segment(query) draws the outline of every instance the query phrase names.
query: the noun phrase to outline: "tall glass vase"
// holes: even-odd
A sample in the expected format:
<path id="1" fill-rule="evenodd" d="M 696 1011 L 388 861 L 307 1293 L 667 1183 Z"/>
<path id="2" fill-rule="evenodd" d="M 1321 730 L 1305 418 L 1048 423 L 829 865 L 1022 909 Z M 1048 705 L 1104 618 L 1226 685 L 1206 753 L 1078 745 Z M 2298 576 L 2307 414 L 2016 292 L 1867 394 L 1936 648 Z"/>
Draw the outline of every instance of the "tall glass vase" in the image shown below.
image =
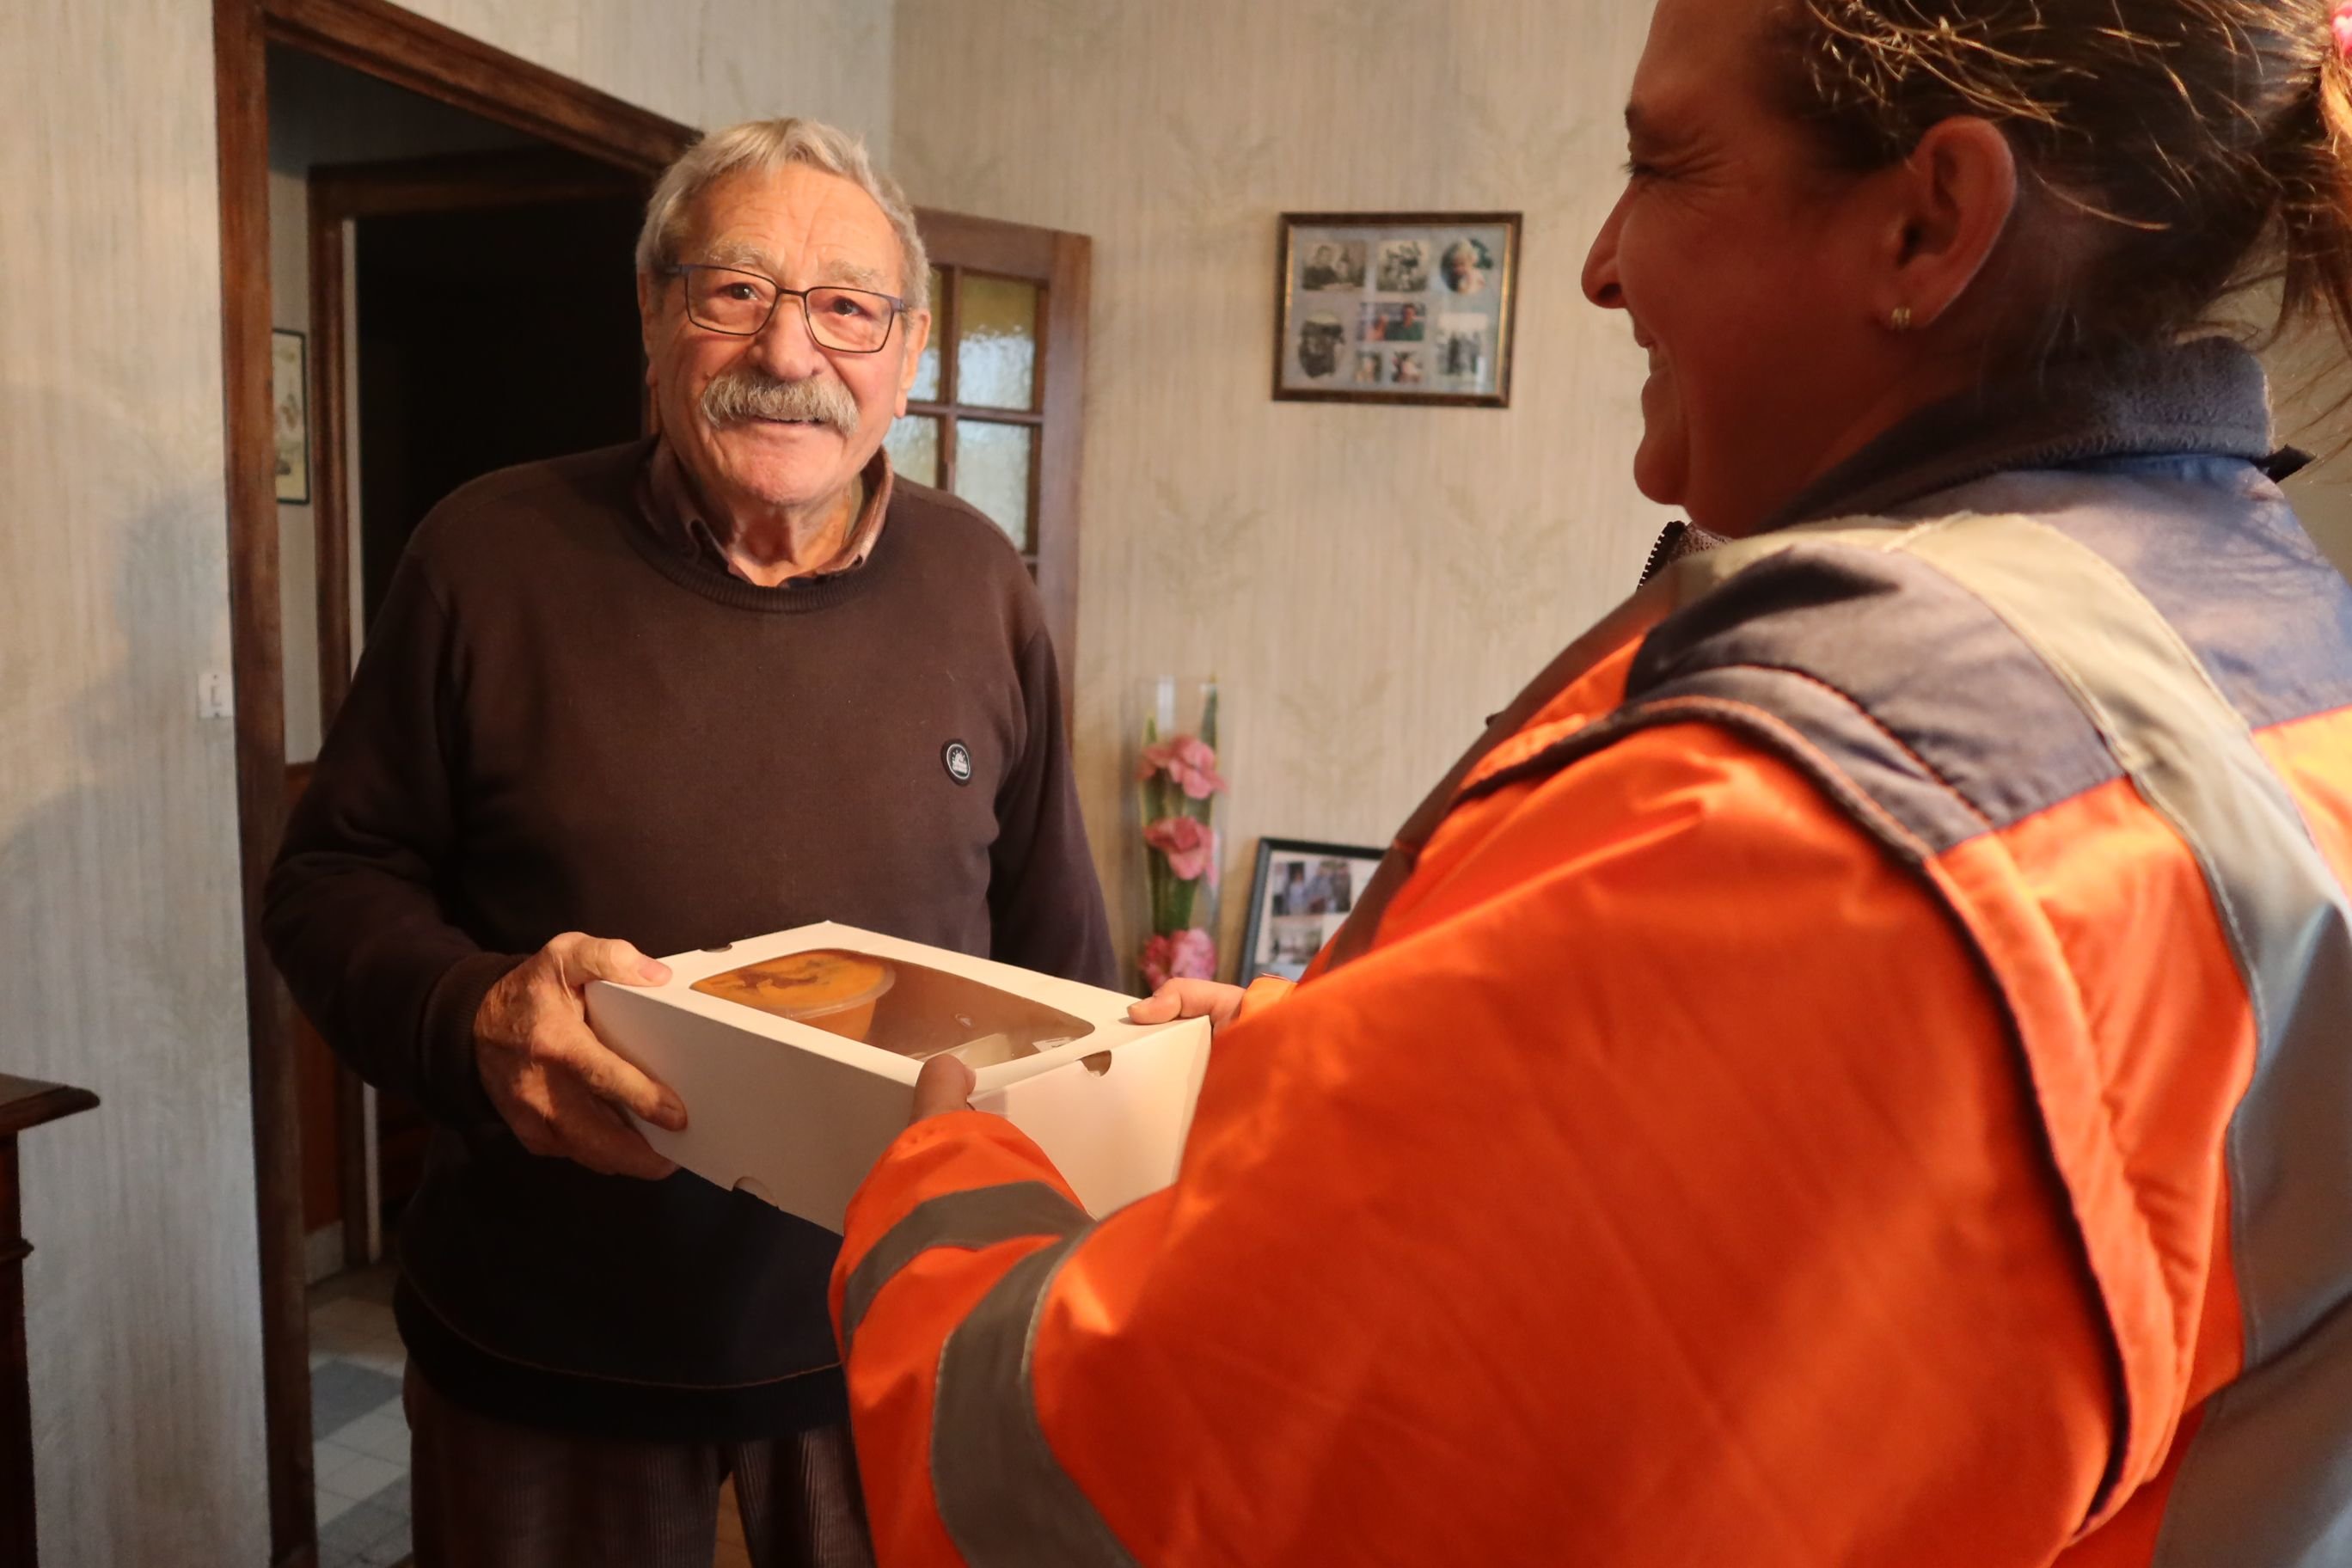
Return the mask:
<path id="1" fill-rule="evenodd" d="M 1160 676 L 1139 682 L 1131 731 L 1136 747 L 1132 773 L 1137 805 L 1133 837 L 1141 855 L 1139 975 L 1145 993 L 1173 977 L 1215 978 L 1220 967 L 1217 947 L 1222 803 L 1227 788 L 1219 741 L 1219 690 L 1213 679 Z"/>

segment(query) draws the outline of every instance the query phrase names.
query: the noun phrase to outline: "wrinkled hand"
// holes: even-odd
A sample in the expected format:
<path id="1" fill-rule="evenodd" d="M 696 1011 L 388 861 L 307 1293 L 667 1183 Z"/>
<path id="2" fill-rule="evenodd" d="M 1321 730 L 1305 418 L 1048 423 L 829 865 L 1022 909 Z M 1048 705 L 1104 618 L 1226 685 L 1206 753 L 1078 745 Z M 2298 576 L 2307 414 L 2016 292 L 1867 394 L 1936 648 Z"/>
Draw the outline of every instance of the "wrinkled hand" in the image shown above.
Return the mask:
<path id="1" fill-rule="evenodd" d="M 1205 1017 L 1210 1020 L 1213 1035 L 1234 1021 L 1245 993 L 1244 987 L 1201 979 L 1179 978 L 1168 980 L 1148 998 L 1132 1004 L 1128 1011 L 1129 1020 L 1139 1024 L 1163 1024 L 1181 1018 Z"/>
<path id="2" fill-rule="evenodd" d="M 593 938 L 576 932 L 559 936 L 490 988 L 475 1018 L 477 1070 L 496 1109 L 524 1147 L 534 1154 L 565 1157 L 598 1173 L 661 1180 L 677 1168 L 656 1152 L 622 1114 L 624 1109 L 672 1131 L 685 1129 L 688 1115 L 678 1097 L 605 1047 L 587 1025 L 583 994 L 588 981 L 598 979 L 635 985 L 660 984 L 671 972 L 623 941 Z"/>

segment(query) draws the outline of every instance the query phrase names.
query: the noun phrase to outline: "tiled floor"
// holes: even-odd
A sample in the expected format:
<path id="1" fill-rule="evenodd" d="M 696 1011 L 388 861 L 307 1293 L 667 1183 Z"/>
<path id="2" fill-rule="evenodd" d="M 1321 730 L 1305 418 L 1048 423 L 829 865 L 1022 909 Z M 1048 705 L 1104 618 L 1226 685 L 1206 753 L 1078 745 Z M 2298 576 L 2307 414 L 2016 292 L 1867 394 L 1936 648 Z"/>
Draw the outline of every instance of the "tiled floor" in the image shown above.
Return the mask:
<path id="1" fill-rule="evenodd" d="M 394 1270 L 389 1266 L 338 1276 L 315 1288 L 310 1298 L 310 1358 L 320 1568 L 388 1568 L 404 1561 L 411 1550 L 408 1434 L 398 1394 L 405 1359 L 390 1309 Z M 722 1495 L 714 1568 L 750 1568 L 730 1480 Z"/>
<path id="2" fill-rule="evenodd" d="M 309 1301 L 316 1500 L 320 1533 L 319 1568 L 390 1568 L 411 1552 L 408 1435 L 399 1396 L 405 1355 L 394 1328 L 390 1306 L 394 1272 L 389 1266 L 337 1276 L 313 1289 Z"/>

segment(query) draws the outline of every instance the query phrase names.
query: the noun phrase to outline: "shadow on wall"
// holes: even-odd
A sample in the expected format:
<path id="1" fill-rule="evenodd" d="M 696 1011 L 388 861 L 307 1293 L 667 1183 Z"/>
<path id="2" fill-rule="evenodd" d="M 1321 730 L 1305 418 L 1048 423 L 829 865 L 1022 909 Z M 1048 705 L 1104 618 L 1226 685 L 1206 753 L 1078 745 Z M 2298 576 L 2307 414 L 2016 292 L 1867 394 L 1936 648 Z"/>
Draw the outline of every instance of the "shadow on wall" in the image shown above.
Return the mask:
<path id="1" fill-rule="evenodd" d="M 252 1144 L 238 907 L 232 724 L 196 717 L 198 671 L 227 668 L 226 538 L 217 437 L 168 453 L 148 422 L 53 386 L 0 386 L 0 473 L 9 477 L 12 515 L 0 532 L 0 934 L 12 956 L 10 984 L 0 988 L 0 1070 L 75 1082 L 100 1094 L 100 1110 L 27 1138 L 23 1147 L 26 1229 L 39 1249 L 27 1267 L 28 1321 L 43 1541 L 61 1562 L 259 1561 L 266 1545 Z"/>
<path id="2" fill-rule="evenodd" d="M 2347 363 L 2343 345 L 2332 333 L 2313 328 L 2265 353 L 2280 440 L 2315 453 L 2321 460 L 2288 481 L 2284 489 L 2308 534 L 2341 572 L 2352 576 L 2352 363 Z"/>
<path id="3" fill-rule="evenodd" d="M 2320 460 L 2288 481 L 2284 487 L 2308 534 L 2334 564 L 2348 577 L 2352 577 L 2352 448 L 2336 449 L 2345 440 L 2340 433 L 2332 441 L 2323 436 L 2305 432 L 2298 443 L 2321 454 Z"/>

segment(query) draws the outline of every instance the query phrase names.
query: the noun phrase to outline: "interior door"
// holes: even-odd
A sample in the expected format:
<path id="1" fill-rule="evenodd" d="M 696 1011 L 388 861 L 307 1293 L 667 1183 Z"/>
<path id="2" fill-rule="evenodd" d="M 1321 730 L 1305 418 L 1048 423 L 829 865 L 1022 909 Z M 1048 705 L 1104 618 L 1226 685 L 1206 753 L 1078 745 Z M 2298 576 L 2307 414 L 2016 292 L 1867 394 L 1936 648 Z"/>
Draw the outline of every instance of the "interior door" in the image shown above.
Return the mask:
<path id="1" fill-rule="evenodd" d="M 1037 581 L 1064 678 L 1066 706 L 1075 685 L 1079 472 L 1091 241 L 1083 235 L 923 209 L 917 216 L 932 264 L 933 328 L 905 415 L 895 424 L 888 441 L 894 469 L 908 479 L 951 491 L 986 513 L 1015 543 Z"/>

